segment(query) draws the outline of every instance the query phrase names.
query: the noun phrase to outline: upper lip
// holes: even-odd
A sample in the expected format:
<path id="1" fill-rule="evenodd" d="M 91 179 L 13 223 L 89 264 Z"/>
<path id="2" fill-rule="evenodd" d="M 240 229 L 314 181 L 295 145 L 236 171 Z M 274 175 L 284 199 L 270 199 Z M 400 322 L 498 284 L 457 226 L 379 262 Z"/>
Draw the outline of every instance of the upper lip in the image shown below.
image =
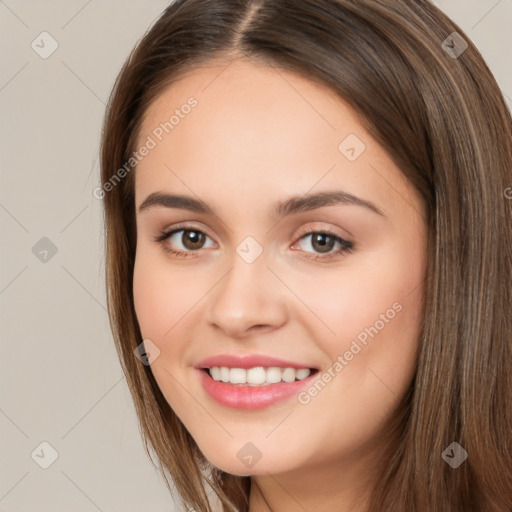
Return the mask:
<path id="1" fill-rule="evenodd" d="M 218 367 L 240 368 L 247 369 L 255 367 L 273 367 L 292 368 L 299 369 L 303 368 L 308 369 L 314 369 L 312 366 L 291 361 L 276 358 L 271 356 L 256 354 L 241 355 L 227 354 L 221 354 L 209 357 L 198 362 L 195 366 L 195 368 L 200 369 Z"/>

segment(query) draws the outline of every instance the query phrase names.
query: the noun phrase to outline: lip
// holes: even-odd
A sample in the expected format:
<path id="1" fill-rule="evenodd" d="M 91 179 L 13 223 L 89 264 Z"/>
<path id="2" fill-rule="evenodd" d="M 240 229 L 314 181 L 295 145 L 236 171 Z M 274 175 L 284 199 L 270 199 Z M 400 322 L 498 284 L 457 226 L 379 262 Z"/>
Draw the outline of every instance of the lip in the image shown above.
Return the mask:
<path id="1" fill-rule="evenodd" d="M 223 367 L 249 369 L 255 367 L 275 367 L 301 369 L 318 369 L 311 366 L 281 359 L 265 355 L 251 354 L 244 355 L 224 354 L 220 354 L 202 360 L 195 365 L 195 369 L 200 369 L 216 367 Z"/>
<path id="2" fill-rule="evenodd" d="M 221 381 L 216 381 L 210 376 L 208 372 L 202 369 L 195 370 L 199 375 L 200 381 L 203 388 L 210 397 L 218 403 L 224 406 L 236 409 L 248 410 L 261 409 L 265 408 L 298 394 L 304 387 L 310 385 L 313 378 L 317 377 L 317 372 L 312 373 L 305 379 L 288 383 L 284 382 L 259 386 L 237 385 L 225 383 Z"/>

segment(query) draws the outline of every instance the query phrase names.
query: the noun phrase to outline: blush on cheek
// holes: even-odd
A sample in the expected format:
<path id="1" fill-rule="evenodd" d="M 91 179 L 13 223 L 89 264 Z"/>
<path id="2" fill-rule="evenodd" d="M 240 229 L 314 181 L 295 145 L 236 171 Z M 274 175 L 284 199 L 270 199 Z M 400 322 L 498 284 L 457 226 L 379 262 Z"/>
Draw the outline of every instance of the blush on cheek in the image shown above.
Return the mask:
<path id="1" fill-rule="evenodd" d="M 162 280 L 158 278 L 156 273 L 145 272 L 139 268 L 135 268 L 133 286 L 134 305 L 137 317 L 142 334 L 146 338 L 162 339 L 164 335 L 173 325 L 173 318 L 172 314 L 173 310 L 171 297 L 166 298 L 165 291 L 167 288 Z"/>
<path id="2" fill-rule="evenodd" d="M 405 295 L 406 300 L 397 300 L 401 293 L 391 293 L 389 288 L 379 295 L 378 291 L 369 299 L 356 301 L 345 295 L 335 300 L 340 306 L 337 318 L 331 317 L 331 324 L 336 332 L 336 337 L 331 340 L 328 336 L 324 338 L 326 342 L 325 350 L 330 356 L 332 361 L 338 360 L 345 367 L 351 366 L 348 372 L 356 379 L 361 378 L 360 371 L 365 375 L 370 367 L 377 373 L 382 372 L 383 377 L 393 382 L 400 380 L 400 372 L 396 373 L 398 364 L 408 378 L 411 366 L 414 366 L 418 341 L 418 305 L 415 297 Z"/>
<path id="3" fill-rule="evenodd" d="M 168 269 L 160 270 L 157 266 L 145 265 L 140 260 L 140 266 L 135 268 L 133 285 L 134 305 L 137 318 L 143 337 L 151 339 L 163 351 L 173 337 L 182 330 L 188 328 L 187 323 L 193 320 L 193 309 L 207 290 L 206 285 L 204 291 L 195 286 L 191 286 L 188 278 L 178 277 L 176 272 L 171 274 Z"/>

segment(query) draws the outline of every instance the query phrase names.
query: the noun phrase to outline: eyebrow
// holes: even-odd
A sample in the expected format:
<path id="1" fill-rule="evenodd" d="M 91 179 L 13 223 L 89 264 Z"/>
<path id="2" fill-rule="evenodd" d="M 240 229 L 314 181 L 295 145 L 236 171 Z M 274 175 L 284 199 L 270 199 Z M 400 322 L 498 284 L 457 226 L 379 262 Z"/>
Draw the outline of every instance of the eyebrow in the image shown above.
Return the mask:
<path id="1" fill-rule="evenodd" d="M 273 215 L 280 217 L 295 214 L 316 209 L 327 206 L 331 206 L 340 204 L 347 205 L 352 205 L 364 207 L 381 216 L 387 218 L 385 214 L 376 205 L 369 201 L 343 191 L 330 191 L 291 197 L 282 202 L 275 204 L 273 208 Z M 215 215 L 214 211 L 209 205 L 202 201 L 189 196 L 169 194 L 158 192 L 153 192 L 142 203 L 139 208 L 139 213 L 150 209 L 154 207 L 161 207 L 183 209 L 199 213 Z"/>

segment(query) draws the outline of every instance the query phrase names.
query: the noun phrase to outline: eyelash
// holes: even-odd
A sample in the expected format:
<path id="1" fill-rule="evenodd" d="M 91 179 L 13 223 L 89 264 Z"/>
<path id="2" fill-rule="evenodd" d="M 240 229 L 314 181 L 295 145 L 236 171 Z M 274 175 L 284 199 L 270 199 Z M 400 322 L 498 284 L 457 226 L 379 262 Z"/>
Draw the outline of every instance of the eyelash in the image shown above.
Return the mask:
<path id="1" fill-rule="evenodd" d="M 341 254 L 349 254 L 353 252 L 354 248 L 354 244 L 340 237 L 336 234 L 328 230 L 310 230 L 301 234 L 297 240 L 301 240 L 306 237 L 313 234 L 320 234 L 330 236 L 341 245 L 341 248 L 325 255 L 308 253 L 310 256 L 304 256 L 308 259 L 317 260 L 326 260 Z M 167 252 L 177 256 L 185 258 L 194 257 L 194 254 L 201 250 L 186 252 L 170 248 L 166 242 L 169 237 L 181 231 L 190 231 L 203 234 L 208 237 L 204 232 L 192 226 L 182 226 L 179 228 L 167 231 L 163 231 L 152 240 L 162 245 L 163 249 Z"/>

